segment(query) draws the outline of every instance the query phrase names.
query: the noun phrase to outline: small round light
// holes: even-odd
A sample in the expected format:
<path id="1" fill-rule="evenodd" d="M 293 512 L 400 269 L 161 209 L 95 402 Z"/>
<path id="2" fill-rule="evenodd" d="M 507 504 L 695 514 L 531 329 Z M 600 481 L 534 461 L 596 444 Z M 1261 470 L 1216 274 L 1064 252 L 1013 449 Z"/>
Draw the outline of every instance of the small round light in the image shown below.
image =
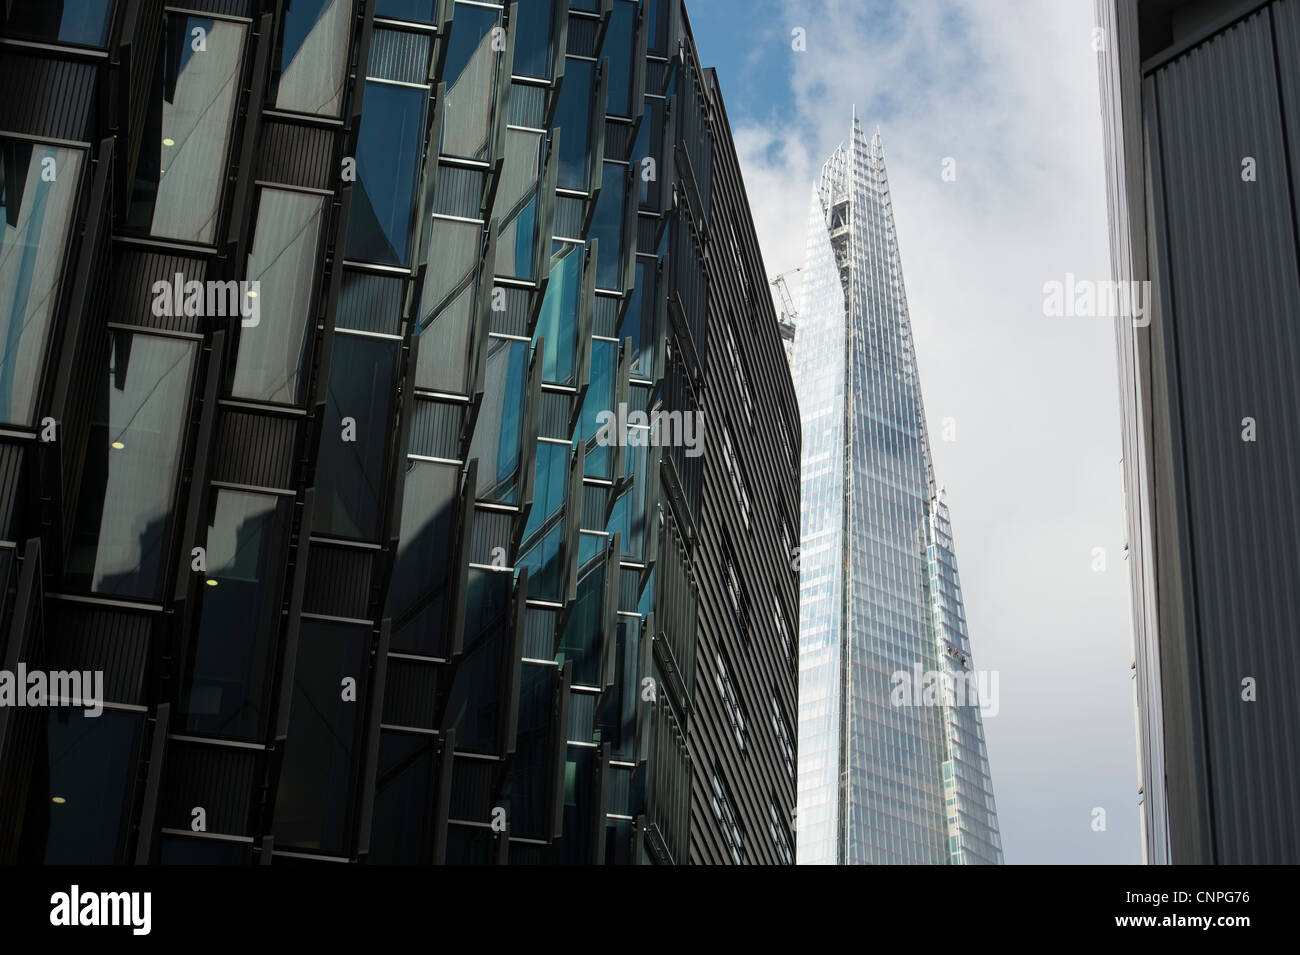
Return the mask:
<path id="1" fill-rule="evenodd" d="M 54 804 L 61 805 L 65 804 L 67 800 L 63 797 L 59 796 L 52 797 L 52 801 Z"/>
<path id="2" fill-rule="evenodd" d="M 163 145 L 166 147 L 171 147 L 175 145 L 174 139 L 167 137 L 162 140 Z"/>
<path id="3" fill-rule="evenodd" d="M 123 450 L 125 447 L 124 443 L 120 441 L 113 441 L 111 447 L 116 450 Z"/>
<path id="4" fill-rule="evenodd" d="M 250 288 L 246 293 L 248 298 L 258 298 L 258 291 L 254 289 Z"/>
<path id="5" fill-rule="evenodd" d="M 215 579 L 210 578 L 206 580 L 207 586 L 212 587 L 217 587 L 219 582 Z"/>

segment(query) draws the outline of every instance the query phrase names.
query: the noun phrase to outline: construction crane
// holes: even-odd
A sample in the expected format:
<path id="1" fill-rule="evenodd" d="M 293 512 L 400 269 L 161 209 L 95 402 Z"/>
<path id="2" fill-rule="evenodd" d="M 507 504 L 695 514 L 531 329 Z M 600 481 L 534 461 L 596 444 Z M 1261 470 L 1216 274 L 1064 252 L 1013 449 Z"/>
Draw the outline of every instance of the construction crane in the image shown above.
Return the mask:
<path id="1" fill-rule="evenodd" d="M 795 268 L 779 274 L 770 281 L 771 288 L 775 290 L 779 331 L 782 339 L 788 362 L 792 361 L 793 344 L 798 315 L 786 281 L 786 276 L 799 272 L 802 268 Z"/>

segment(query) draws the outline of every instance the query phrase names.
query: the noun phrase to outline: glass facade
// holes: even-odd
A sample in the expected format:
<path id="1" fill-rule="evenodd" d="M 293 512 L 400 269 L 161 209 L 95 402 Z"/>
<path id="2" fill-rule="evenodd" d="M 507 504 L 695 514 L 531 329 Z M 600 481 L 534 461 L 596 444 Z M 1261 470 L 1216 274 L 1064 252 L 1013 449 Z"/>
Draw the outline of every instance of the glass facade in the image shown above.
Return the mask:
<path id="1" fill-rule="evenodd" d="M 963 705 L 896 694 L 900 673 L 947 687 L 974 674 L 946 508 L 934 480 L 880 135 L 868 141 L 855 117 L 850 141 L 829 159 L 813 192 L 793 369 L 803 423 L 797 858 L 800 864 L 1001 863 L 1002 854 L 978 703 Z"/>

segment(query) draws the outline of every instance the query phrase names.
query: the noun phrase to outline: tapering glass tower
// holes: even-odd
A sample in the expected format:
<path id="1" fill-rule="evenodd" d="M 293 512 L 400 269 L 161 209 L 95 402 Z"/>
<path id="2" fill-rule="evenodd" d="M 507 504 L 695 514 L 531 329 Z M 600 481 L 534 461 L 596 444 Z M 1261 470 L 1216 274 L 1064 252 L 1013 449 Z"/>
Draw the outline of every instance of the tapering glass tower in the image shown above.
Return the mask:
<path id="1" fill-rule="evenodd" d="M 880 133 L 868 141 L 854 116 L 850 141 L 832 154 L 813 190 L 803 292 L 792 363 L 803 425 L 797 861 L 802 864 L 1000 864 L 1003 858 L 980 713 L 997 700 L 973 669 L 946 503 L 934 479 Z"/>

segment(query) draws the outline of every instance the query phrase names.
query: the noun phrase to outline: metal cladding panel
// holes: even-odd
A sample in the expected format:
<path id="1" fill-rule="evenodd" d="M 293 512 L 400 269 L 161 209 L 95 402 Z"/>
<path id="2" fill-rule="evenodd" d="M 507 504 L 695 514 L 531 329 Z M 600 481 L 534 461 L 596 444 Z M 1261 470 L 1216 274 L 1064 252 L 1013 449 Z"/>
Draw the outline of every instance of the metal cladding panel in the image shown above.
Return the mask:
<path id="1" fill-rule="evenodd" d="M 208 273 L 208 261 L 199 258 L 119 247 L 115 252 L 112 303 L 110 307 L 110 321 L 133 326 L 198 334 L 202 332 L 204 320 L 201 316 L 185 315 L 183 303 L 176 302 L 171 294 L 155 295 L 153 289 L 156 282 L 163 281 L 172 287 L 194 281 L 205 281 Z"/>
<path id="2" fill-rule="evenodd" d="M 329 545 L 313 542 L 307 568 L 307 577 L 303 608 L 303 612 L 356 619 L 368 619 L 370 591 L 374 560 L 373 552 Z"/>
<path id="3" fill-rule="evenodd" d="M 399 82 L 423 84 L 428 80 L 428 66 L 431 43 L 429 35 L 376 28 L 371 42 L 368 71 L 369 77 Z"/>
<path id="4" fill-rule="evenodd" d="M 203 808 L 207 833 L 250 836 L 250 809 L 260 753 L 213 745 L 173 742 L 167 754 L 160 812 L 160 825 L 167 828 L 191 830 L 197 808 Z"/>
<path id="5" fill-rule="evenodd" d="M 223 409 L 218 422 L 216 447 L 212 465 L 212 479 L 263 488 L 291 489 L 297 426 L 295 418 L 277 417 L 228 409 Z"/>
<path id="6" fill-rule="evenodd" d="M 95 117 L 97 67 L 90 63 L 43 58 L 6 51 L 0 58 L 0 89 L 5 92 L 0 98 L 0 129 L 42 137 L 82 141 L 91 139 L 91 125 Z"/>
<path id="7" fill-rule="evenodd" d="M 1300 284 L 1297 274 L 1295 157 L 1300 129 L 1284 122 L 1280 95 L 1297 89 L 1294 0 L 1260 10 L 1153 71 L 1155 111 L 1146 117 L 1162 187 L 1153 188 L 1156 238 L 1161 255 L 1165 360 L 1175 418 L 1173 492 L 1184 525 L 1182 563 L 1190 610 L 1184 635 L 1165 633 L 1164 640 L 1182 639 L 1201 690 L 1182 707 L 1166 699 L 1166 732 L 1187 733 L 1186 721 L 1203 719 L 1214 858 L 1188 858 L 1193 846 L 1180 838 L 1178 818 L 1172 820 L 1174 862 L 1269 863 L 1300 861 L 1300 822 L 1286 808 L 1300 789 L 1300 702 L 1288 684 L 1300 667 L 1300 646 L 1293 633 L 1300 609 L 1300 491 L 1294 478 L 1300 467 Z M 1246 700 L 1245 681 L 1254 681 L 1253 700 Z M 1180 787 L 1171 764 L 1170 791 Z M 1253 180 L 1243 169 L 1253 160 Z M 1281 33 L 1272 36 L 1275 13 Z"/>
<path id="8" fill-rule="evenodd" d="M 263 127 L 258 149 L 259 178 L 269 182 L 318 189 L 330 189 L 334 184 L 334 170 L 333 163 L 336 135 L 332 129 L 295 123 L 267 120 Z"/>
<path id="9" fill-rule="evenodd" d="M 50 604 L 43 665 L 50 670 L 102 671 L 104 701 L 112 703 L 142 705 L 147 704 L 146 689 L 155 619 L 152 615 L 56 601 Z"/>

